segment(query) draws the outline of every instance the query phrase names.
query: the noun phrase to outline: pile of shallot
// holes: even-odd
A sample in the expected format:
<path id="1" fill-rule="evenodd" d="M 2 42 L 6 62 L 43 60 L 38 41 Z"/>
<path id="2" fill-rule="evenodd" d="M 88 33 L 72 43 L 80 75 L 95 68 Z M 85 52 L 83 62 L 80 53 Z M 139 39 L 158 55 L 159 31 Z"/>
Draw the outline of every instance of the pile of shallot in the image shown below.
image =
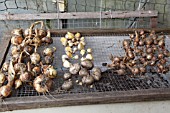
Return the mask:
<path id="1" fill-rule="evenodd" d="M 170 56 L 170 52 L 168 50 L 165 45 L 165 36 L 161 34 L 159 35 L 154 32 L 156 31 L 152 31 L 148 34 L 142 30 L 140 31 L 135 31 L 135 33 L 134 34 L 130 34 L 130 39 L 125 39 L 122 44 L 125 51 L 125 56 L 122 57 L 110 55 L 110 57 L 109 57 L 112 62 L 111 64 L 104 64 L 108 67 L 115 70 L 113 71 L 119 75 L 127 75 L 125 74 L 132 73 L 129 75 L 135 77 L 139 76 L 144 75 L 148 72 L 149 73 L 158 73 L 158 74 L 162 73 L 166 74 L 169 70 L 168 57 Z"/>
<path id="2" fill-rule="evenodd" d="M 92 51 L 92 48 L 89 48 L 85 49 L 86 44 L 84 36 L 83 38 L 80 33 L 72 34 L 74 33 L 68 32 L 67 33 L 65 36 L 66 37 L 61 37 L 60 41 L 65 48 L 65 53 L 66 54 L 62 55 L 63 68 L 64 67 L 69 70 L 63 75 L 64 81 L 62 88 L 64 90 L 68 90 L 72 88 L 73 86 L 72 76 L 77 76 L 77 78 L 80 78 L 75 81 L 78 85 L 84 85 L 92 87 L 94 82 L 94 81 L 98 81 L 100 80 L 102 76 L 101 73 L 101 69 L 97 67 L 94 67 Z M 80 63 L 75 63 L 70 62 L 74 60 L 78 60 L 77 62 L 80 60 Z"/>
<path id="3" fill-rule="evenodd" d="M 29 85 L 33 86 L 35 90 L 39 93 L 44 93 L 49 92 L 50 89 L 52 85 L 52 79 L 56 77 L 57 76 L 57 72 L 51 64 L 52 64 L 53 60 L 53 54 L 56 50 L 56 48 L 55 47 L 51 48 L 46 47 L 41 54 L 37 50 L 40 46 L 44 46 L 53 43 L 53 40 L 50 35 L 50 31 L 49 30 L 45 30 L 43 21 L 38 21 L 34 23 L 33 23 L 30 28 L 25 30 L 21 29 L 13 29 L 11 33 L 12 34 L 11 43 L 12 44 L 11 51 L 11 59 L 3 64 L 0 73 L 0 86 L 1 84 L 0 91 L 0 96 L 3 97 L 7 97 L 11 94 L 12 90 L 13 89 L 17 89 L 21 87 L 23 85 Z M 40 28 L 35 28 L 36 24 L 37 25 L 40 24 Z"/>

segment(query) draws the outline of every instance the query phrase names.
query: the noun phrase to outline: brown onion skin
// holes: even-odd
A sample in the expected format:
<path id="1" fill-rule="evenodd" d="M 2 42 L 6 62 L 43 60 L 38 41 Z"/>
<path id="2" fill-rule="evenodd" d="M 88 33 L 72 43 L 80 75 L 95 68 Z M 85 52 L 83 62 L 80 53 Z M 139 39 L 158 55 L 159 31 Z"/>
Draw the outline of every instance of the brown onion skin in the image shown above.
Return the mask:
<path id="1" fill-rule="evenodd" d="M 70 80 L 68 80 L 64 82 L 61 87 L 62 87 L 63 90 L 70 90 L 73 86 L 73 82 Z"/>
<path id="2" fill-rule="evenodd" d="M 50 78 L 46 78 L 44 75 L 40 75 L 36 77 L 33 82 L 33 86 L 38 93 L 44 93 L 49 92 L 49 91 L 51 88 L 52 84 L 52 80 Z M 43 81 L 45 85 L 42 84 L 41 86 L 41 84 Z"/>
<path id="3" fill-rule="evenodd" d="M 6 97 L 10 96 L 12 91 L 12 87 L 11 86 L 7 84 L 8 85 L 5 85 L 1 87 L 0 88 L 0 96 L 2 97 Z"/>

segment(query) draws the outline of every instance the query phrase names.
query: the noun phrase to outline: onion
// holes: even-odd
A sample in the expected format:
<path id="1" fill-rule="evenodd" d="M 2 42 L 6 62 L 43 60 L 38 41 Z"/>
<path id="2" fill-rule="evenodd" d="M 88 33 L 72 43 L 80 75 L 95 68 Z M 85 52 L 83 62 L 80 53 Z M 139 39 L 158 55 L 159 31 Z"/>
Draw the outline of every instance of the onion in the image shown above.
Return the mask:
<path id="1" fill-rule="evenodd" d="M 23 82 L 19 79 L 18 79 L 16 80 L 15 81 L 15 89 L 19 89 L 17 88 L 21 87 L 22 83 Z"/>
<path id="2" fill-rule="evenodd" d="M 75 39 L 78 40 L 80 40 L 81 36 L 81 34 L 77 32 L 75 35 Z"/>
<path id="3" fill-rule="evenodd" d="M 150 46 L 150 48 L 146 48 L 146 53 L 150 54 L 151 52 L 152 54 L 153 50 Z"/>
<path id="4" fill-rule="evenodd" d="M 87 54 L 86 57 L 86 59 L 91 60 L 93 60 L 94 59 L 92 55 L 93 54 Z"/>
<path id="5" fill-rule="evenodd" d="M 140 69 L 139 67 L 140 73 L 144 74 L 142 73 L 146 73 L 146 68 L 144 67 L 140 67 Z"/>
<path id="6" fill-rule="evenodd" d="M 83 76 L 82 81 L 83 84 L 90 85 L 94 82 L 94 78 L 90 75 L 86 75 L 88 76 Z"/>
<path id="7" fill-rule="evenodd" d="M 31 59 L 31 63 L 34 64 L 38 64 L 40 61 L 40 55 L 38 53 L 34 52 L 35 53 L 31 54 L 30 59 Z"/>
<path id="8" fill-rule="evenodd" d="M 7 72 L 9 67 L 9 62 L 5 62 L 2 66 L 2 71 Z"/>
<path id="9" fill-rule="evenodd" d="M 146 58 L 149 60 L 151 60 L 153 58 L 153 54 L 147 54 Z"/>
<path id="10" fill-rule="evenodd" d="M 74 34 L 70 32 L 67 32 L 66 36 L 64 36 L 68 39 L 73 39 L 74 38 Z"/>
<path id="11" fill-rule="evenodd" d="M 55 67 L 51 66 L 47 68 L 44 73 L 46 75 L 50 78 L 56 78 L 57 74 L 57 70 L 53 68 Z"/>
<path id="12" fill-rule="evenodd" d="M 97 67 L 94 67 L 92 70 L 92 75 L 95 81 L 99 81 L 100 80 L 102 76 L 101 75 L 101 69 Z"/>
<path id="13" fill-rule="evenodd" d="M 87 53 L 92 53 L 92 49 L 90 48 L 88 48 L 87 51 Z"/>
<path id="14" fill-rule="evenodd" d="M 51 64 L 53 61 L 53 57 L 49 56 L 45 56 L 44 58 L 45 64 Z"/>
<path id="15" fill-rule="evenodd" d="M 93 68 L 94 65 L 93 64 L 91 61 L 86 59 L 87 60 L 81 61 L 81 66 L 89 70 Z"/>
<path id="16" fill-rule="evenodd" d="M 5 81 L 6 76 L 1 72 L 0 73 L 0 86 L 2 86 L 2 85 Z"/>
<path id="17" fill-rule="evenodd" d="M 18 45 L 22 43 L 23 39 L 23 37 L 21 36 L 13 36 L 11 39 L 11 43 L 14 45 Z"/>
<path id="18" fill-rule="evenodd" d="M 45 37 L 47 34 L 47 32 L 43 29 L 38 29 L 38 36 L 41 38 Z"/>
<path id="19" fill-rule="evenodd" d="M 13 29 L 11 32 L 12 35 L 22 36 L 23 30 L 20 28 L 16 28 L 18 29 Z"/>
<path id="20" fill-rule="evenodd" d="M 78 45 L 78 50 L 80 50 L 84 49 L 84 47 L 83 43 L 80 42 Z"/>
<path id="21" fill-rule="evenodd" d="M 151 38 L 146 38 L 145 43 L 146 41 L 146 45 L 151 45 L 153 43 L 153 39 Z"/>
<path id="22" fill-rule="evenodd" d="M 60 40 L 63 46 L 67 46 L 68 42 L 66 38 L 64 37 L 63 36 Z"/>
<path id="23" fill-rule="evenodd" d="M 161 47 L 165 46 L 165 42 L 164 39 L 161 39 L 158 43 L 159 46 Z"/>
<path id="24" fill-rule="evenodd" d="M 124 69 L 120 69 L 115 71 L 117 74 L 118 75 L 125 75 L 126 71 Z"/>
<path id="25" fill-rule="evenodd" d="M 69 71 L 70 73 L 74 75 L 78 73 L 81 67 L 78 63 L 71 65 Z"/>
<path id="26" fill-rule="evenodd" d="M 79 76 L 81 76 L 81 77 L 89 75 L 89 71 L 85 68 L 81 68 L 79 72 Z"/>
<path id="27" fill-rule="evenodd" d="M 85 49 L 82 49 L 80 52 L 81 55 L 84 56 L 86 52 Z"/>
<path id="28" fill-rule="evenodd" d="M 49 91 L 51 88 L 52 84 L 52 80 L 51 79 L 44 76 L 44 75 L 40 75 L 36 77 L 33 82 L 33 85 L 35 89 L 38 93 L 44 93 L 49 92 Z"/>
<path id="29" fill-rule="evenodd" d="M 144 45 L 144 41 L 141 39 L 139 42 L 139 46 L 143 46 Z"/>
<path id="30" fill-rule="evenodd" d="M 52 40 L 50 31 L 47 31 L 47 36 L 44 37 L 40 40 L 44 43 L 50 44 L 53 43 L 53 38 Z"/>
<path id="31" fill-rule="evenodd" d="M 52 48 L 46 48 L 43 50 L 43 54 L 46 56 L 52 56 L 54 51 L 53 50 Z"/>
<path id="32" fill-rule="evenodd" d="M 66 81 L 62 84 L 62 89 L 65 90 L 70 90 L 73 86 L 73 82 L 70 80 Z"/>
<path id="33" fill-rule="evenodd" d="M 11 86 L 7 84 L 8 85 L 5 85 L 1 87 L 0 88 L 0 95 L 3 97 L 7 97 L 11 94 L 12 90 Z"/>
<path id="34" fill-rule="evenodd" d="M 158 54 L 158 59 L 163 59 L 164 57 L 165 56 L 161 53 Z"/>
<path id="35" fill-rule="evenodd" d="M 65 73 L 63 76 L 64 79 L 66 80 L 70 79 L 72 75 L 70 74 L 72 73 Z"/>
<path id="36" fill-rule="evenodd" d="M 36 66 L 31 70 L 36 74 L 40 74 L 41 70 L 42 69 L 38 66 Z"/>
<path id="37" fill-rule="evenodd" d="M 68 68 L 72 67 L 71 66 L 71 63 L 67 60 L 66 59 L 63 63 L 63 67 Z"/>

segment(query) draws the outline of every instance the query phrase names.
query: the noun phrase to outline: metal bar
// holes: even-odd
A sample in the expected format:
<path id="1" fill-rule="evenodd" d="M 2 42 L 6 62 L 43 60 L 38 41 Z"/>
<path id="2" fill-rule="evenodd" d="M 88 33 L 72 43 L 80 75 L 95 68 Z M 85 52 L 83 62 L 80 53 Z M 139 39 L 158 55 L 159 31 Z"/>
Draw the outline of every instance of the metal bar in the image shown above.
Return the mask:
<path id="1" fill-rule="evenodd" d="M 148 29 L 150 28 L 146 29 L 147 28 L 143 29 L 132 29 L 134 28 L 128 29 L 104 29 L 98 28 L 100 29 L 68 29 L 70 30 L 66 29 L 50 30 L 53 36 L 54 35 L 63 35 L 67 33 L 68 31 L 74 33 L 79 32 L 83 35 L 93 35 L 91 34 L 95 35 L 108 34 L 110 33 L 115 34 L 127 34 L 134 33 L 134 31 L 139 31 L 144 30 L 146 32 L 151 32 L 153 30 L 157 33 L 161 33 L 161 32 L 165 33 L 170 34 L 170 28 L 166 28 L 162 29 L 163 28 L 158 28 Z"/>
<path id="2" fill-rule="evenodd" d="M 119 11 L 107 12 L 109 11 L 104 12 L 100 13 L 102 12 L 77 12 L 63 13 L 59 13 L 59 19 L 86 19 L 91 18 L 89 19 L 97 18 L 101 18 L 99 17 L 104 18 L 122 18 L 139 17 L 157 17 L 158 15 L 158 11 L 154 10 L 150 10 L 146 11 Z M 58 18 L 58 13 L 42 13 L 40 14 L 0 14 L 0 20 L 32 20 L 49 19 L 56 19 L 57 16 Z"/>

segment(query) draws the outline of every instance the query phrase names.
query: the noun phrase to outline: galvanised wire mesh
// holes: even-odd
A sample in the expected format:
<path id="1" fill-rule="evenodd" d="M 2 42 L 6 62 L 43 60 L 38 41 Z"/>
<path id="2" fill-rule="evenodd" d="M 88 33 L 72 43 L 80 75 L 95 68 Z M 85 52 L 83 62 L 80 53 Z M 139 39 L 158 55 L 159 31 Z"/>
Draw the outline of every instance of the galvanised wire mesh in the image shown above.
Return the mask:
<path id="1" fill-rule="evenodd" d="M 129 10 L 127 11 L 144 10 L 158 10 L 159 12 L 158 20 L 159 24 L 158 27 L 166 27 L 170 26 L 170 20 L 168 19 L 170 16 L 170 0 L 69 0 L 65 1 L 66 7 L 66 12 L 96 12 L 101 11 L 99 12 L 106 11 L 122 11 Z M 157 88 L 169 88 L 169 82 L 161 76 L 159 75 L 152 76 L 151 78 L 141 79 L 132 79 L 127 76 L 113 76 L 112 77 L 113 73 L 109 71 L 105 73 L 108 75 L 99 82 L 95 83 L 93 88 L 87 88 L 82 86 L 78 86 L 70 91 L 57 90 L 63 82 L 61 78 L 60 79 L 56 79 L 54 92 L 50 93 L 61 94 L 84 93 L 98 92 L 117 91 L 133 90 L 137 90 Z M 46 23 L 47 29 L 65 29 L 88 28 L 131 28 L 129 27 L 138 28 L 146 28 L 150 27 L 149 24 L 149 18 L 139 18 L 117 19 L 80 19 L 62 20 L 62 27 L 60 24 L 60 20 L 56 18 L 55 20 L 42 20 Z M 19 13 L 23 14 L 34 13 L 59 13 L 57 2 L 59 2 L 55 0 L 0 0 L 0 14 L 15 14 Z M 103 55 L 107 57 L 105 52 L 111 53 L 121 47 L 114 47 L 119 44 L 120 37 L 109 36 L 107 40 L 106 35 L 104 40 L 104 38 L 90 36 L 89 40 L 86 41 L 97 51 L 94 56 L 103 56 L 95 58 L 99 61 L 108 61 L 108 57 L 104 59 Z M 0 31 L 8 31 L 14 28 L 28 28 L 35 20 L 24 21 L 18 20 L 12 21 L 6 20 L 2 20 L 4 21 L 0 21 L 1 26 Z M 12 95 L 18 97 L 21 96 L 31 96 L 40 95 L 32 87 L 28 86 L 23 86 L 20 90 L 16 90 Z M 103 46 L 109 46 L 110 42 L 115 42 L 115 46 L 109 50 L 107 47 L 102 47 L 103 49 L 99 49 L 97 45 L 99 44 Z M 61 37 L 55 37 L 54 45 L 61 46 L 57 40 Z M 59 58 L 63 51 L 63 48 L 57 47 L 62 50 L 57 51 L 61 54 L 57 58 Z M 117 52 L 118 55 L 121 55 L 122 50 Z M 96 62 L 99 64 L 95 64 L 101 66 L 101 62 Z M 58 59 L 56 63 L 62 63 Z M 60 75 L 64 74 L 61 71 Z M 73 79 L 78 79 L 77 77 Z M 95 39 L 98 38 L 98 40 Z"/>
<path id="2" fill-rule="evenodd" d="M 126 11 L 147 10 L 156 10 L 159 12 L 158 19 L 158 27 L 169 27 L 170 25 L 170 20 L 168 19 L 170 16 L 170 0 L 65 0 L 64 3 L 66 7 L 65 12 L 92 12 L 113 11 Z M 100 19 L 102 18 L 96 19 L 81 19 L 63 20 L 62 23 L 62 28 L 59 21 L 60 20 L 56 18 L 55 20 L 45 20 L 45 22 L 49 28 L 54 29 L 64 29 L 85 28 L 136 28 L 150 28 L 149 24 L 150 20 L 149 18 L 137 18 L 115 19 Z M 0 14 L 15 14 L 22 13 L 20 14 L 37 13 L 59 13 L 59 10 L 58 3 L 60 3 L 60 0 L 0 0 Z M 0 21 L 1 26 L 2 26 L 0 30 L 3 31 L 10 30 L 14 28 L 19 27 L 25 28 L 29 26 L 34 20 L 32 21 Z"/>

